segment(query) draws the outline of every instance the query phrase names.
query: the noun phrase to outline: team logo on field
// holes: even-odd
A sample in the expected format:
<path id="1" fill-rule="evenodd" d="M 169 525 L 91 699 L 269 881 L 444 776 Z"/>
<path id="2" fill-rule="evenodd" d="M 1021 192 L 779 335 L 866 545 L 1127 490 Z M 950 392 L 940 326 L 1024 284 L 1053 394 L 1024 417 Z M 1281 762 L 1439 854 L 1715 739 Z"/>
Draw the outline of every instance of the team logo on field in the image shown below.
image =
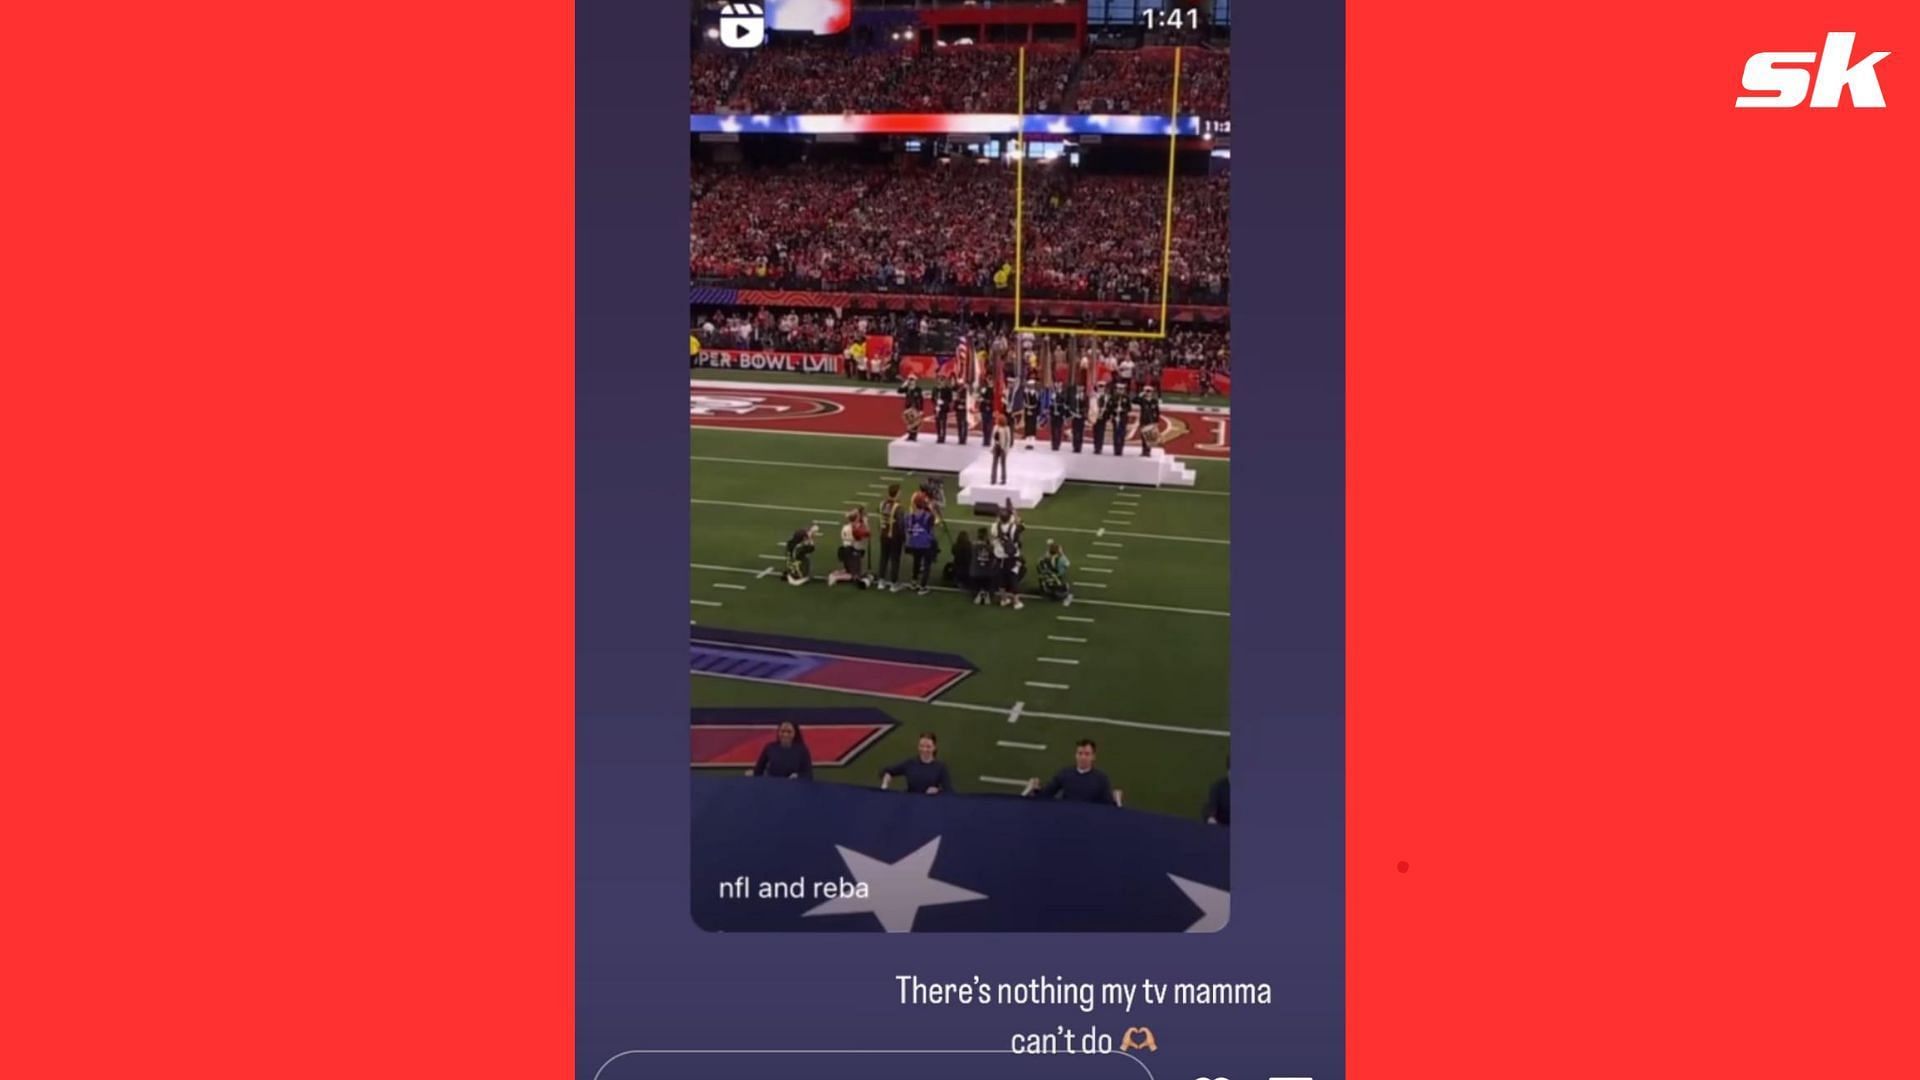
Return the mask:
<path id="1" fill-rule="evenodd" d="M 815 398 L 781 394 L 738 394 L 694 391 L 690 397 L 690 417 L 695 418 L 726 421 L 779 421 L 814 417 L 840 412 L 842 407 L 835 403 Z"/>

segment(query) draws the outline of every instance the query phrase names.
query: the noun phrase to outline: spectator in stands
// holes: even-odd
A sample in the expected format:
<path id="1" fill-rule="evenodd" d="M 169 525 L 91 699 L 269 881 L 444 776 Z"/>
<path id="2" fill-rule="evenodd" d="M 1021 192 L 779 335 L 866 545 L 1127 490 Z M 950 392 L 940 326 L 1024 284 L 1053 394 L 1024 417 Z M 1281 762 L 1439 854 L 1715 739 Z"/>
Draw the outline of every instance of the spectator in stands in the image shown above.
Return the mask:
<path id="1" fill-rule="evenodd" d="M 888 767 L 881 775 L 881 789 L 888 790 L 894 777 L 902 777 L 907 793 L 934 795 L 954 790 L 947 764 L 937 758 L 937 736 L 931 731 L 919 735 L 915 756 Z"/>
<path id="2" fill-rule="evenodd" d="M 775 739 L 764 745 L 754 766 L 745 775 L 812 780 L 812 758 L 797 723 L 784 719 L 778 725 Z"/>
<path id="3" fill-rule="evenodd" d="M 1076 745 L 1074 766 L 1060 769 L 1043 787 L 1039 778 L 1030 778 L 1023 794 L 1029 797 L 1121 806 L 1123 793 L 1113 787 L 1107 774 L 1095 767 L 1097 744 L 1092 739 L 1082 739 Z"/>

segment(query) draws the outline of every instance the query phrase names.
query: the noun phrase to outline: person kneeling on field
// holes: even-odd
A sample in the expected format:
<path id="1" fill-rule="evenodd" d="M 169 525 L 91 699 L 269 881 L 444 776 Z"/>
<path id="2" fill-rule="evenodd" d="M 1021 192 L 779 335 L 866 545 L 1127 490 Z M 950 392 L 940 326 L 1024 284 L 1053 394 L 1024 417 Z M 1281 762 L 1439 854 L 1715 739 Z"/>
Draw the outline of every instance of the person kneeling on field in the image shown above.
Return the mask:
<path id="1" fill-rule="evenodd" d="M 866 553 L 869 534 L 864 507 L 856 507 L 848 513 L 841 530 L 840 546 L 838 551 L 841 567 L 829 573 L 826 580 L 829 586 L 845 581 L 852 581 L 865 589 L 871 582 L 865 571 Z"/>
<path id="2" fill-rule="evenodd" d="M 1065 606 L 1070 606 L 1073 599 L 1068 573 L 1070 562 L 1058 542 L 1050 540 L 1047 546 L 1047 553 L 1036 566 L 1041 592 L 1049 598 L 1059 600 Z"/>
<path id="3" fill-rule="evenodd" d="M 811 579 L 811 556 L 815 549 L 819 530 L 817 526 L 809 525 L 794 532 L 785 545 L 787 560 L 785 577 L 788 584 L 797 586 L 804 584 Z"/>

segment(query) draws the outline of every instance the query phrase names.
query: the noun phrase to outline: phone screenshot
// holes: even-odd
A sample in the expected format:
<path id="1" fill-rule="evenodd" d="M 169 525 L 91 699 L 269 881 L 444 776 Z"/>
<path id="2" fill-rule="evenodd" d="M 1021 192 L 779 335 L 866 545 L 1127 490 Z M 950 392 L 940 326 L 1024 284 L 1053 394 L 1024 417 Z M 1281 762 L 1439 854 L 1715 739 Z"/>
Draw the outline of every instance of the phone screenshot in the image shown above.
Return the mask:
<path id="1" fill-rule="evenodd" d="M 674 182 L 688 249 L 660 236 L 644 255 L 687 291 L 684 460 L 652 454 L 649 493 L 685 481 L 688 517 L 648 515 L 687 544 L 686 682 L 648 691 L 658 710 L 618 722 L 633 768 L 595 774 L 648 787 L 645 821 L 583 820 L 583 830 L 625 837 L 625 908 L 605 912 L 617 949 L 582 955 L 581 1066 L 586 1077 L 779 1074 L 1285 1077 L 1340 1075 L 1339 73 L 1298 63 L 1282 40 L 1338 33 L 1340 6 L 1262 26 L 1246 4 L 1108 1 L 773 0 L 691 4 L 633 63 L 685 63 L 684 129 L 645 143 L 649 185 Z M 1247 72 L 1318 89 L 1321 111 L 1245 110 L 1274 96 Z M 647 356 L 646 384 L 678 397 L 659 356 Z M 663 964 L 683 965 L 691 982 L 665 990 Z"/>

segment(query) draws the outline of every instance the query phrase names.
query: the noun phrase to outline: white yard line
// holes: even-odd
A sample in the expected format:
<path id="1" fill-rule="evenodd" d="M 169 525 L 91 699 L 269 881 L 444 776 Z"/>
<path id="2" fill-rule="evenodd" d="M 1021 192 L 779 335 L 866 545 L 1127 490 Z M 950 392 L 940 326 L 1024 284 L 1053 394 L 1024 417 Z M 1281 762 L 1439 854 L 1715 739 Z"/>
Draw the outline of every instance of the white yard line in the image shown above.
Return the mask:
<path id="1" fill-rule="evenodd" d="M 1078 617 L 1061 615 L 1056 617 L 1059 621 L 1092 624 L 1095 620 L 1089 617 Z"/>
<path id="2" fill-rule="evenodd" d="M 1197 728 L 1084 715 L 1030 710 L 1022 712 L 1024 716 L 1072 721 L 1078 723 L 1163 731 L 1223 738 L 1230 738 L 1230 732 L 1217 729 Z M 1001 708 L 947 700 L 935 700 L 929 704 L 939 707 L 1000 714 L 1004 712 Z"/>
<path id="3" fill-rule="evenodd" d="M 1025 686 L 1036 688 L 1061 691 L 1070 690 L 1070 685 L 1030 680 L 1025 682 Z"/>
<path id="4" fill-rule="evenodd" d="M 1024 789 L 1027 785 L 1027 781 L 1015 779 L 983 775 L 977 778 L 980 782 L 1001 785 L 1017 787 Z"/>
<path id="5" fill-rule="evenodd" d="M 719 589 L 723 589 L 737 591 L 745 591 L 748 586 L 724 582 L 714 582 L 711 587 Z"/>
<path id="6" fill-rule="evenodd" d="M 721 602 L 696 599 L 691 599 L 690 603 L 695 606 L 710 607 L 719 607 L 723 606 Z"/>
<path id="7" fill-rule="evenodd" d="M 1004 740 L 1000 740 L 995 744 L 1000 747 L 1043 752 L 1047 749 L 1047 745 Z"/>
<path id="8" fill-rule="evenodd" d="M 1081 567 L 1080 570 L 1087 573 L 1112 574 L 1116 572 L 1113 568 L 1092 567 Z M 784 558 L 777 555 L 775 558 Z"/>
<path id="9" fill-rule="evenodd" d="M 1109 587 L 1107 584 L 1089 581 L 1082 581 L 1076 586 L 1080 588 L 1101 589 L 1105 589 Z"/>
<path id="10" fill-rule="evenodd" d="M 1084 644 L 1088 642 L 1086 638 L 1056 635 L 1047 635 L 1047 640 L 1080 644 Z"/>
<path id="11" fill-rule="evenodd" d="M 1016 723 L 1021 715 L 1025 705 L 1024 701 L 1016 701 L 1012 707 L 1008 710 L 1007 717 L 1007 722 L 1010 724 Z"/>
<path id="12" fill-rule="evenodd" d="M 1078 659 L 1048 657 L 1036 657 L 1037 662 L 1070 665 L 1077 665 L 1081 663 Z"/>
<path id="13" fill-rule="evenodd" d="M 1096 540 L 1092 542 L 1093 546 L 1117 548 L 1124 548 L 1123 544 L 1116 542 L 1101 540 Z"/>
<path id="14" fill-rule="evenodd" d="M 1089 553 L 1087 557 L 1093 559 L 1097 559 L 1109 561 L 1117 561 L 1121 556 L 1098 553 Z"/>
<path id="15" fill-rule="evenodd" d="M 1223 545 L 1232 543 L 1227 539 L 1157 534 L 1105 529 L 1089 529 L 1029 521 L 1028 527 L 1053 531 L 1100 536 L 1110 535 L 1132 538 Z M 696 505 L 785 512 L 799 514 L 844 513 L 840 508 L 815 508 L 691 498 L 689 503 Z M 815 518 L 813 523 L 828 525 L 842 524 L 841 518 L 827 519 Z M 1108 521 L 1110 525 L 1126 523 Z"/>

